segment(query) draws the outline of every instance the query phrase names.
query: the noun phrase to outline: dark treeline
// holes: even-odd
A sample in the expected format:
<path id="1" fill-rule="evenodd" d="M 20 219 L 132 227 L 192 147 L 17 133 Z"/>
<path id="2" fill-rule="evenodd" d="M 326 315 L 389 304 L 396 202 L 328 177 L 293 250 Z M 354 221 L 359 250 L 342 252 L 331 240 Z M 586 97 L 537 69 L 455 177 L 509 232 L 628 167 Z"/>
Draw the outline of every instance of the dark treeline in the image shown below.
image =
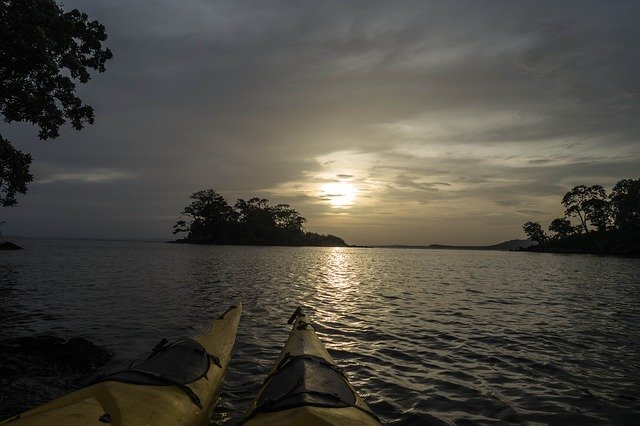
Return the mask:
<path id="1" fill-rule="evenodd" d="M 628 255 L 636 256 L 640 255 L 640 179 L 624 179 L 617 182 L 609 195 L 601 185 L 587 186 L 581 185 L 575 187 L 565 194 L 561 202 L 565 210 L 565 217 L 552 220 L 548 228 L 553 234 L 547 235 L 539 222 L 526 222 L 523 228 L 529 239 L 538 242 L 537 246 L 529 247 L 531 251 Z"/>
<path id="2" fill-rule="evenodd" d="M 192 201 L 182 212 L 180 218 L 174 226 L 174 234 L 184 232 L 188 234 L 177 242 L 208 244 L 270 245 L 311 246 L 347 246 L 343 239 L 332 235 L 322 235 L 304 231 L 305 218 L 287 204 L 269 205 L 268 199 L 252 198 L 247 201 L 240 199 L 231 207 L 222 196 L 212 189 L 194 192 L 190 197 Z"/>

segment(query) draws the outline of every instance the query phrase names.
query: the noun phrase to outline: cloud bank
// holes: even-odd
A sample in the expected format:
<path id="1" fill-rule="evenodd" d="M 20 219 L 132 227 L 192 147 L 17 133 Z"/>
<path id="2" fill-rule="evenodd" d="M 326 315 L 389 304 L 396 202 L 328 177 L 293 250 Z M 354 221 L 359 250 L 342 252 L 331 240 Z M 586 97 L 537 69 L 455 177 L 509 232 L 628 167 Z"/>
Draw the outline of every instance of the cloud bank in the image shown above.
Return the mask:
<path id="1" fill-rule="evenodd" d="M 77 7 L 105 24 L 115 59 L 81 91 L 81 96 L 96 109 L 96 124 L 78 133 L 67 130 L 57 142 L 41 143 L 29 126 L 3 126 L 1 132 L 34 157 L 35 182 L 16 208 L 2 210 L 7 232 L 21 235 L 120 238 L 170 238 L 171 225 L 194 191 L 213 187 L 233 202 L 237 197 L 264 196 L 275 202 L 289 202 L 307 218 L 309 230 L 335 233 L 356 244 L 487 244 L 521 236 L 521 224 L 528 219 L 547 221 L 561 214 L 560 196 L 574 185 L 598 183 L 609 187 L 621 178 L 638 178 L 640 159 L 640 51 L 639 2 L 318 2 L 220 2 L 187 0 L 179 2 L 69 1 L 65 8 Z M 334 202 L 348 190 L 349 202 Z"/>

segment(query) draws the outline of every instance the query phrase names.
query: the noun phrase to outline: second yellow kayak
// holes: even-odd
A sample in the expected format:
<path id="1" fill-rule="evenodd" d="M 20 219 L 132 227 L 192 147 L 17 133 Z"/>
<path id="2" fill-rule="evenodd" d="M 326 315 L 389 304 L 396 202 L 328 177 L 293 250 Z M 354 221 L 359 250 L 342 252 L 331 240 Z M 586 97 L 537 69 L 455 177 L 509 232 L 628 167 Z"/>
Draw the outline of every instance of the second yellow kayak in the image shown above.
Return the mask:
<path id="1" fill-rule="evenodd" d="M 269 374 L 242 423 L 246 425 L 302 425 L 306 426 L 323 425 L 380 425 L 379 421 L 349 382 L 343 372 L 337 365 L 317 336 L 309 318 L 298 308 L 288 322 L 294 325 L 277 361 L 275 366 Z"/>

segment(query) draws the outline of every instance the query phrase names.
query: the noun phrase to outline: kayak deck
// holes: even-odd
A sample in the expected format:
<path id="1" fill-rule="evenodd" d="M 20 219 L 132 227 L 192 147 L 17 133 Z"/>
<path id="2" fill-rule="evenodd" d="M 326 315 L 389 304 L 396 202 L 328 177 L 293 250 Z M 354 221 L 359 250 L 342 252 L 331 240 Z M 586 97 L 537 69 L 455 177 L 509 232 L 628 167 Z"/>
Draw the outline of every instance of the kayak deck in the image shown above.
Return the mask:
<path id="1" fill-rule="evenodd" d="M 274 425 L 289 424 L 320 425 L 380 425 L 379 421 L 349 382 L 345 374 L 337 365 L 317 336 L 309 318 L 298 308 L 289 321 L 293 328 L 279 356 L 275 366 L 267 377 L 243 422 L 246 425 Z"/>
<path id="2" fill-rule="evenodd" d="M 147 360 L 135 366 L 105 377 L 99 382 L 27 411 L 2 423 L 13 425 L 49 425 L 54 424 L 77 425 L 101 424 L 162 425 L 183 424 L 187 425 L 206 424 L 217 400 L 229 364 L 243 305 L 229 307 L 225 313 L 215 320 L 207 331 L 190 339 L 179 341 L 171 345 L 165 345 L 166 339 L 155 348 Z"/>

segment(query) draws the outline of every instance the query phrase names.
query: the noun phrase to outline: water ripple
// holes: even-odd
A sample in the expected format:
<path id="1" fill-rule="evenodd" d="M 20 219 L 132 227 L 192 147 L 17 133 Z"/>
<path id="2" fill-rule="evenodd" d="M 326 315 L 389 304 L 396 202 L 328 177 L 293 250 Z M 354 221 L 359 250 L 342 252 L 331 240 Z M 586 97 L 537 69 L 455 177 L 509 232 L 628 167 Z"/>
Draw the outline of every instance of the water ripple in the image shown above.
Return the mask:
<path id="1" fill-rule="evenodd" d="M 212 421 L 217 424 L 232 424 L 241 418 L 277 356 L 290 330 L 285 321 L 296 306 L 304 306 L 315 319 L 319 335 L 359 392 L 385 423 L 396 425 L 431 424 L 437 425 L 550 423 L 635 424 L 640 413 L 640 261 L 633 259 L 519 253 L 339 248 L 205 247 L 147 243 L 48 241 L 21 241 L 27 251 L 0 253 L 0 339 L 41 332 L 67 337 L 80 335 L 113 349 L 113 368 L 145 355 L 161 337 L 176 338 L 201 330 L 209 320 L 235 301 L 242 300 L 245 308 L 229 373 Z M 61 390 L 52 388 L 47 396 L 56 397 Z M 41 402 L 24 397 L 25 404 Z"/>

